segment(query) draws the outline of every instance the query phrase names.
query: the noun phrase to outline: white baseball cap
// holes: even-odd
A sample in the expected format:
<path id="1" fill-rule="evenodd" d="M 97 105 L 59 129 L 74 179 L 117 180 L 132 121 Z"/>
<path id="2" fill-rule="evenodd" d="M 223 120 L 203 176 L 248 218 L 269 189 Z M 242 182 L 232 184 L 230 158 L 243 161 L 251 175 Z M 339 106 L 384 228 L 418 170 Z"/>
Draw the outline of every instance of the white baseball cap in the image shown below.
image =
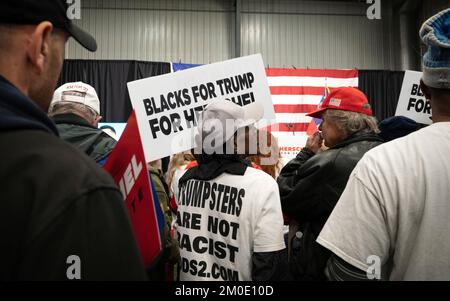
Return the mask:
<path id="1" fill-rule="evenodd" d="M 240 129 L 256 123 L 263 117 L 264 109 L 260 103 L 254 102 L 245 106 L 238 105 L 229 100 L 215 100 L 207 106 L 200 117 L 198 124 L 198 134 L 196 138 L 197 145 L 202 147 L 208 154 L 223 149 L 223 145 L 229 140 L 234 137 L 234 134 Z M 205 138 L 206 136 L 208 141 L 214 141 L 213 145 L 210 143 L 206 143 Z"/>
<path id="2" fill-rule="evenodd" d="M 94 88 L 91 86 L 82 82 L 74 82 L 70 83 L 67 83 L 61 86 L 54 92 L 53 99 L 50 105 L 50 111 L 56 103 L 79 103 L 83 104 L 87 106 L 93 110 L 100 116 L 100 102 L 97 94 Z"/>

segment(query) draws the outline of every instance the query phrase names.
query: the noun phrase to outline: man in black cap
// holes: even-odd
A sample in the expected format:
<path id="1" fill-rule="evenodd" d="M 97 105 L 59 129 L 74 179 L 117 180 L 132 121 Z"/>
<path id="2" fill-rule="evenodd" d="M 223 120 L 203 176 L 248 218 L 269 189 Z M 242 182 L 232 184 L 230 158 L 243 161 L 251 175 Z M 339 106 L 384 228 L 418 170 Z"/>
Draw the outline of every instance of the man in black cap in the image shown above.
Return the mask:
<path id="1" fill-rule="evenodd" d="M 120 193 L 112 179 L 84 154 L 59 139 L 56 127 L 46 115 L 62 66 L 66 41 L 71 35 L 88 50 L 96 51 L 96 42 L 92 37 L 71 23 L 66 14 L 67 6 L 66 1 L 2 0 L 0 4 L 0 208 L 0 280 L 59 280 L 70 279 L 93 280 L 145 280 L 145 273 Z"/>

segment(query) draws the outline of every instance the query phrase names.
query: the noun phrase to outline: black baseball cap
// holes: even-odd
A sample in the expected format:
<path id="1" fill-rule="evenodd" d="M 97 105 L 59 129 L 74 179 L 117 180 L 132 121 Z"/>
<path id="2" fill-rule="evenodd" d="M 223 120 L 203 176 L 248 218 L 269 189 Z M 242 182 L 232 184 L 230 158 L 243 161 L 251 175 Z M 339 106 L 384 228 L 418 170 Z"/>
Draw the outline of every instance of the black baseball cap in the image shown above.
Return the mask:
<path id="1" fill-rule="evenodd" d="M 37 24 L 44 21 L 48 21 L 52 23 L 55 28 L 63 29 L 68 33 L 86 49 L 93 52 L 97 50 L 97 44 L 94 38 L 88 33 L 83 30 L 72 22 L 67 15 L 68 9 L 68 0 L 0 0 L 0 23 L 7 24 Z"/>

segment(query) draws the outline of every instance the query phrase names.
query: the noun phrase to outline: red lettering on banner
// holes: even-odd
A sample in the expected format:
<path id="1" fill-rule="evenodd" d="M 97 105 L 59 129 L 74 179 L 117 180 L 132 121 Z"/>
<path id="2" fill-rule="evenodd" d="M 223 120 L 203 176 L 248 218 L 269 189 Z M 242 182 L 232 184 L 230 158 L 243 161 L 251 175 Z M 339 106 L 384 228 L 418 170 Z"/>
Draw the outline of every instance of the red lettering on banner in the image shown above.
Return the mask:
<path id="1" fill-rule="evenodd" d="M 285 152 L 291 152 L 289 151 L 296 152 L 300 152 L 302 149 L 302 147 L 289 147 L 285 146 L 287 147 L 280 147 L 280 151 Z"/>
<path id="2" fill-rule="evenodd" d="M 122 193 L 124 199 L 127 199 L 126 198 L 131 191 L 135 183 L 135 180 L 138 179 L 139 175 L 143 168 L 142 161 L 138 164 L 136 160 L 136 156 L 134 154 L 131 161 L 128 165 L 125 172 L 120 181 L 119 184 L 120 189 Z"/>

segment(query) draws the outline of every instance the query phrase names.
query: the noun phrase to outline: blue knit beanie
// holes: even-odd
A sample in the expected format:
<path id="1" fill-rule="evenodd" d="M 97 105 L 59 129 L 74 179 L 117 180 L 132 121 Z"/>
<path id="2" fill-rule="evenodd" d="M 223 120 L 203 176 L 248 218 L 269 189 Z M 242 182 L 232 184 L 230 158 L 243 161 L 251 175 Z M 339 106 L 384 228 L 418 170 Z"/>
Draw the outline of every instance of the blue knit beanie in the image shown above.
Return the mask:
<path id="1" fill-rule="evenodd" d="M 423 82 L 430 87 L 442 89 L 450 89 L 450 8 L 437 14 L 426 21 L 421 27 L 419 35 L 423 42 L 428 46 L 428 50 L 423 58 Z"/>

